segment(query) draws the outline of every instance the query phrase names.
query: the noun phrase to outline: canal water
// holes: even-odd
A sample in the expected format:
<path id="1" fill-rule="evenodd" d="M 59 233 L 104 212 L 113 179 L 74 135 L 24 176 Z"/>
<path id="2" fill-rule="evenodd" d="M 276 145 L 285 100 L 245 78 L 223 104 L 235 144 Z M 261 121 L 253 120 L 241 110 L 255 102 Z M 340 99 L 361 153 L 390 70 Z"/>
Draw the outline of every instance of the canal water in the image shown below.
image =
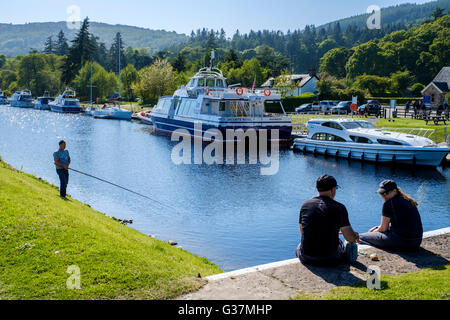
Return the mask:
<path id="1" fill-rule="evenodd" d="M 357 231 L 364 232 L 380 222 L 382 200 L 376 193 L 378 182 L 388 178 L 395 179 L 401 188 L 421 203 L 419 207 L 425 231 L 450 226 L 450 170 L 430 169 L 393 168 L 306 155 L 288 150 L 280 151 L 279 170 L 276 175 L 261 175 L 261 165 L 175 165 L 170 156 L 175 143 L 169 137 L 152 134 L 149 126 L 133 122 L 94 119 L 83 115 L 70 115 L 0 106 L 0 157 L 14 166 L 57 185 L 58 180 L 53 163 L 52 153 L 57 150 L 59 140 L 65 139 L 72 158 L 72 167 L 134 190 L 181 210 L 176 212 L 146 199 L 71 171 L 68 193 L 75 198 L 110 216 L 134 221 L 131 226 L 144 233 L 165 241 L 174 240 L 185 249 L 198 255 L 206 257 L 227 271 L 295 257 L 295 249 L 299 241 L 298 219 L 299 209 L 303 202 L 316 195 L 314 186 L 316 178 L 325 173 L 335 176 L 342 189 L 338 190 L 336 199 L 347 206 L 351 223 Z"/>

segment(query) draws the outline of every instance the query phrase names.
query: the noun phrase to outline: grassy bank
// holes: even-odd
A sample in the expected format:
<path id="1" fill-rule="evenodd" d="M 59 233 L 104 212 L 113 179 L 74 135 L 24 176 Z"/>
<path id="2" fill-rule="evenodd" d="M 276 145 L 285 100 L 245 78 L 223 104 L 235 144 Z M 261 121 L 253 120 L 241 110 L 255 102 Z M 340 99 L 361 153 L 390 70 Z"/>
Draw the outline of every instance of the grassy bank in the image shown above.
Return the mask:
<path id="1" fill-rule="evenodd" d="M 387 119 L 382 118 L 378 119 L 374 117 L 369 117 L 369 119 L 376 120 L 375 126 L 378 128 L 402 128 L 406 129 L 411 128 L 416 128 L 431 129 L 436 130 L 437 138 L 437 142 L 440 143 L 444 141 L 444 128 L 447 127 L 447 135 L 450 135 L 450 127 L 442 124 L 438 125 L 434 125 L 431 121 L 427 126 L 424 120 L 419 120 L 407 118 L 396 118 L 390 121 Z M 306 123 L 310 119 L 320 118 L 323 119 L 328 119 L 340 117 L 341 118 L 352 118 L 352 116 L 342 115 L 314 115 L 291 115 L 293 122 L 298 123 Z M 435 134 L 433 133 L 429 138 L 434 141 L 435 139 Z M 364 117 L 358 116 L 354 116 L 353 118 L 366 119 L 368 119 Z"/>
<path id="2" fill-rule="evenodd" d="M 348 286 L 335 288 L 323 293 L 303 293 L 295 299 L 302 300 L 450 300 L 450 265 L 440 267 L 436 267 L 431 269 L 424 269 L 416 273 L 409 273 L 401 275 L 397 275 L 381 276 L 381 290 L 368 289 L 365 282 L 361 282 L 351 287 Z"/>
<path id="3" fill-rule="evenodd" d="M 204 283 L 196 278 L 199 273 L 204 276 L 220 272 L 217 266 L 205 259 L 147 236 L 114 220 L 82 203 L 72 199 L 68 201 L 60 199 L 57 188 L 30 175 L 17 171 L 0 160 L 0 218 L 2 222 L 0 228 L 0 299 L 163 299 L 172 298 L 199 288 Z M 81 290 L 69 290 L 66 284 L 69 274 L 66 269 L 72 265 L 79 266 L 81 274 Z"/>

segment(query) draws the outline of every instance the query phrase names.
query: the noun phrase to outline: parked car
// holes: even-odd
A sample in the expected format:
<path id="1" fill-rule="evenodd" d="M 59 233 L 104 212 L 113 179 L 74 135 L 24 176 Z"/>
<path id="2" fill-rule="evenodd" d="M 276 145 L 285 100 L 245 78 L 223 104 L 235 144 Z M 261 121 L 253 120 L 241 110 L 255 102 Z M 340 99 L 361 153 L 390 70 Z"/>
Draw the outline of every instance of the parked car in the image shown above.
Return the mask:
<path id="1" fill-rule="evenodd" d="M 327 112 L 328 112 L 332 109 L 331 108 L 337 105 L 337 102 L 333 101 L 321 101 L 319 102 L 315 102 L 312 107 L 312 111 Z"/>
<path id="2" fill-rule="evenodd" d="M 368 103 L 363 105 L 358 108 L 358 112 L 361 114 L 365 114 L 366 112 L 366 107 L 368 110 L 367 115 L 373 115 L 377 116 L 381 114 L 381 105 L 373 102 L 368 102 Z"/>
<path id="3" fill-rule="evenodd" d="M 331 113 L 334 114 L 342 114 L 349 113 L 351 112 L 350 107 L 352 103 L 352 101 L 341 101 L 335 106 L 331 108 Z"/>
<path id="4" fill-rule="evenodd" d="M 304 104 L 300 106 L 295 109 L 295 112 L 300 113 L 305 112 L 312 111 L 312 103 L 307 103 L 309 104 Z"/>

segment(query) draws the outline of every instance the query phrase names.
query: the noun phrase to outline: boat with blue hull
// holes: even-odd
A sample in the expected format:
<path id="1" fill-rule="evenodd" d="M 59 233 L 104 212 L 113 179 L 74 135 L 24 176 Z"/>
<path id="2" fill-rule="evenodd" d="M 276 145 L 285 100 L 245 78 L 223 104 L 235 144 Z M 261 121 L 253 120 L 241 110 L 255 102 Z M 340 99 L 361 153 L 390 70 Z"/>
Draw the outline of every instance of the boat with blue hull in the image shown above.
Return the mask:
<path id="1" fill-rule="evenodd" d="M 412 165 L 438 167 L 450 151 L 450 147 L 439 147 L 432 140 L 422 137 L 410 134 L 388 131 L 377 129 L 369 122 L 357 119 L 314 119 L 307 122 L 308 134 L 307 138 L 299 138 L 294 140 L 294 149 L 299 151 L 358 160 L 385 163 L 408 164 Z"/>
<path id="2" fill-rule="evenodd" d="M 31 91 L 27 89 L 26 89 L 22 91 L 18 91 L 14 93 L 10 100 L 10 104 L 12 107 L 27 108 L 33 108 L 34 106 Z"/>
<path id="3" fill-rule="evenodd" d="M 273 92 L 269 89 L 255 89 L 254 84 L 251 89 L 227 85 L 226 79 L 220 70 L 214 67 L 212 62 L 211 67 L 203 68 L 192 78 L 186 86 L 181 86 L 172 96 L 160 98 L 157 104 L 150 113 L 150 117 L 156 132 L 160 132 L 170 134 L 178 129 L 180 134 L 187 134 L 207 141 L 214 140 L 218 142 L 226 142 L 228 130 L 235 132 L 240 129 L 245 132 L 251 129 L 255 130 L 258 137 L 270 140 L 276 140 L 282 143 L 291 141 L 292 125 L 290 117 L 286 115 L 272 115 L 265 112 L 266 103 L 278 103 L 284 112 L 280 94 Z M 221 132 L 213 137 L 209 134 L 204 134 L 208 132 Z M 239 140 L 233 137 L 233 141 Z"/>
<path id="4" fill-rule="evenodd" d="M 66 87 L 66 90 L 53 101 L 49 103 L 52 112 L 65 113 L 79 113 L 83 112 L 83 110 L 78 99 L 76 97 L 75 91 Z"/>
<path id="5" fill-rule="evenodd" d="M 0 105 L 4 105 L 8 104 L 7 97 L 1 89 L 0 91 Z"/>
<path id="6" fill-rule="evenodd" d="M 48 92 L 45 92 L 43 96 L 36 99 L 34 103 L 34 109 L 41 110 L 51 110 L 50 104 L 49 103 L 54 101 L 55 99 L 48 94 Z"/>

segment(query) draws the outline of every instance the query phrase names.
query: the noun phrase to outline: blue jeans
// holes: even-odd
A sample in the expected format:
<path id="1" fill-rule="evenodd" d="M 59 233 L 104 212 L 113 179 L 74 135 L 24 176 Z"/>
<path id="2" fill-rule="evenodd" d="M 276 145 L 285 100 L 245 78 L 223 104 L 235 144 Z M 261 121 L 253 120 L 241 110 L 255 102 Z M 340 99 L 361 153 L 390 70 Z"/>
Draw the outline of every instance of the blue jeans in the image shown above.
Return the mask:
<path id="1" fill-rule="evenodd" d="M 399 236 L 393 232 L 388 231 L 386 232 L 369 232 L 360 234 L 360 244 L 366 244 L 371 245 L 379 248 L 395 250 L 417 250 L 420 246 L 423 238 L 411 239 L 406 239 Z"/>
<path id="2" fill-rule="evenodd" d="M 324 257 L 314 257 L 306 255 L 302 251 L 301 244 L 299 244 L 296 251 L 296 255 L 300 260 L 303 263 L 311 265 L 324 266 L 332 266 L 337 265 L 343 262 L 349 262 L 351 263 L 356 261 L 358 251 L 356 243 L 351 243 L 347 241 L 343 242 L 339 239 L 339 244 L 337 250 L 332 255 Z"/>
<path id="3" fill-rule="evenodd" d="M 58 169 L 56 170 L 60 180 L 60 195 L 61 197 L 65 197 L 66 196 L 66 192 L 69 179 L 69 174 L 68 170 L 64 169 Z"/>

